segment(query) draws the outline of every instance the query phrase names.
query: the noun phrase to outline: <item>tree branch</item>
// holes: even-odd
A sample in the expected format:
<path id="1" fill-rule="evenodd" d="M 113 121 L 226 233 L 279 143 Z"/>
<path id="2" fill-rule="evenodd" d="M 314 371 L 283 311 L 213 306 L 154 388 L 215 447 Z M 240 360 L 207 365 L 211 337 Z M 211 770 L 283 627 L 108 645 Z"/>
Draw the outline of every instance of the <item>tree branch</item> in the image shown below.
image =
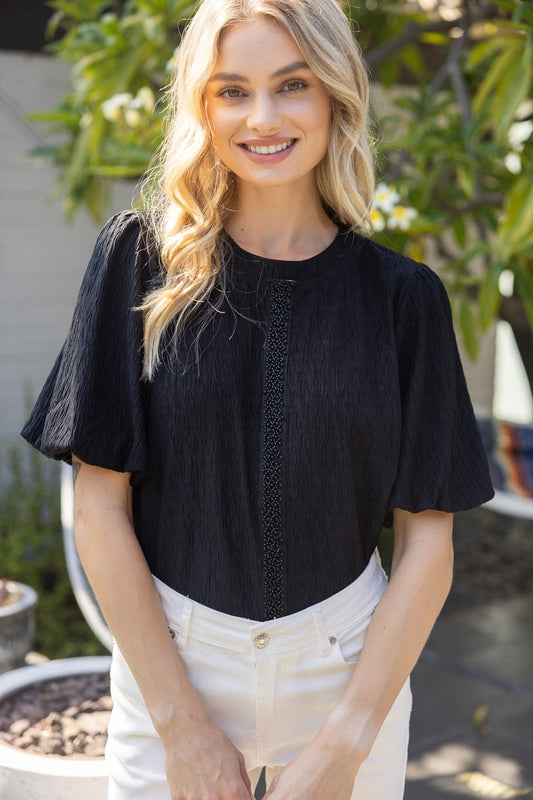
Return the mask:
<path id="1" fill-rule="evenodd" d="M 395 38 L 367 51 L 365 55 L 365 60 L 369 66 L 374 67 L 424 34 L 429 33 L 447 33 L 451 30 L 461 25 L 461 20 L 448 20 L 436 19 L 427 23 L 408 23 L 405 29 Z M 481 7 L 469 12 L 469 24 L 486 19 L 490 20 L 499 15 L 497 5 L 490 3 L 484 6 L 481 2 Z"/>
<path id="2" fill-rule="evenodd" d="M 459 62 L 464 51 L 467 34 L 466 25 L 466 20 L 462 26 L 462 35 L 454 39 L 451 44 L 449 56 L 447 62 L 447 71 L 459 105 L 463 119 L 463 128 L 472 122 L 472 113 L 470 97 L 466 85 Z"/>
<path id="3" fill-rule="evenodd" d="M 369 66 L 374 66 L 380 63 L 407 45 L 419 38 L 422 34 L 429 33 L 437 33 L 442 32 L 446 33 L 454 27 L 458 23 L 454 22 L 441 20 L 436 20 L 433 22 L 423 24 L 409 23 L 401 34 L 399 34 L 396 38 L 370 49 L 365 55 L 365 60 Z"/>

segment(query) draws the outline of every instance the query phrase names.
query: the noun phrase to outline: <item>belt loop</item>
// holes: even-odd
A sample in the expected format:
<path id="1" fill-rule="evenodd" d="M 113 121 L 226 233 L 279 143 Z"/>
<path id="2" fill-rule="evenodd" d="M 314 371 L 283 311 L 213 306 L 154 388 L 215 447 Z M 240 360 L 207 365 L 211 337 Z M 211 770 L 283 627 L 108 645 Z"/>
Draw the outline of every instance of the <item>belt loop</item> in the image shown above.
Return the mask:
<path id="1" fill-rule="evenodd" d="M 184 597 L 181 618 L 181 627 L 183 640 L 182 644 L 183 648 L 186 648 L 188 644 L 193 606 L 193 602 L 189 597 Z"/>
<path id="2" fill-rule="evenodd" d="M 329 655 L 332 651 L 322 614 L 318 610 L 313 610 L 312 615 L 313 621 L 318 638 L 319 648 L 319 655 L 324 656 Z"/>

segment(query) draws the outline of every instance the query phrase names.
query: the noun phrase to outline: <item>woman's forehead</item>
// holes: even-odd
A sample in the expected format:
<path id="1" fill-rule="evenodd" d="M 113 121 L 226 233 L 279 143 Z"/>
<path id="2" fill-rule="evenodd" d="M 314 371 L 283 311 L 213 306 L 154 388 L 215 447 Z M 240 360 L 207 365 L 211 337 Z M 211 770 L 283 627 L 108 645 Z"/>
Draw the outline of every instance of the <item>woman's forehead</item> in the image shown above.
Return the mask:
<path id="1" fill-rule="evenodd" d="M 231 71 L 238 73 L 241 68 L 263 71 L 273 75 L 279 70 L 290 64 L 298 64 L 306 66 L 303 56 L 298 46 L 290 34 L 278 23 L 269 18 L 264 17 L 252 20 L 236 23 L 222 31 L 219 42 L 218 55 L 214 73 Z"/>

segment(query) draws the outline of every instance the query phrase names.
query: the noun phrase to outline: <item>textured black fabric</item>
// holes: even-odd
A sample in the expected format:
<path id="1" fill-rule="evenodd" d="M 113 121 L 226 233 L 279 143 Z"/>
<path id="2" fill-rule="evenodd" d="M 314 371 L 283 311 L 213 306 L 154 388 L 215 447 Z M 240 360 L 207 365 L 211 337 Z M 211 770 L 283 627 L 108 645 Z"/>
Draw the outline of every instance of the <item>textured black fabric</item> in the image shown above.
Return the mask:
<path id="1" fill-rule="evenodd" d="M 428 268 L 344 230 L 322 254 L 300 262 L 273 261 L 249 254 L 225 237 L 231 255 L 226 270 L 226 296 L 196 344 L 197 328 L 192 324 L 177 350 L 169 343 L 153 383 L 141 382 L 142 336 L 140 314 L 132 310 L 148 287 L 160 278 L 156 259 L 149 257 L 143 217 L 127 212 L 113 219 L 101 233 L 84 280 L 67 341 L 23 431 L 25 438 L 48 456 L 68 459 L 71 451 L 90 464 L 132 473 L 135 528 L 152 573 L 174 589 L 220 611 L 255 619 L 266 619 L 264 576 L 280 582 L 284 613 L 291 613 L 332 595 L 354 580 L 366 566 L 384 522 L 390 523 L 392 509 L 457 511 L 480 504 L 492 496 L 491 483 L 456 348 L 447 296 L 439 278 Z M 268 423 L 265 430 L 265 360 L 271 356 L 268 332 L 277 297 L 284 298 L 282 349 L 273 361 L 282 396 L 276 390 L 276 447 L 282 463 L 274 478 L 282 487 L 275 509 L 264 487 L 269 478 Z M 276 575 L 265 562 L 264 527 L 276 520 Z"/>

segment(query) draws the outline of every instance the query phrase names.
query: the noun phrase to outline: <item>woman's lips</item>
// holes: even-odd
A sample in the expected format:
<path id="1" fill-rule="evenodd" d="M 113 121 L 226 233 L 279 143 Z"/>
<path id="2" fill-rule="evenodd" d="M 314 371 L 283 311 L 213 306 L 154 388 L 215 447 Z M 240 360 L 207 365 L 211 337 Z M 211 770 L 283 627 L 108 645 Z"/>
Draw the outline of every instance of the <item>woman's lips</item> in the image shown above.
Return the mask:
<path id="1" fill-rule="evenodd" d="M 298 139 L 292 138 L 276 142 L 262 142 L 258 140 L 247 142 L 242 142 L 239 146 L 248 157 L 256 163 L 276 163 L 287 157 L 293 151 Z"/>

